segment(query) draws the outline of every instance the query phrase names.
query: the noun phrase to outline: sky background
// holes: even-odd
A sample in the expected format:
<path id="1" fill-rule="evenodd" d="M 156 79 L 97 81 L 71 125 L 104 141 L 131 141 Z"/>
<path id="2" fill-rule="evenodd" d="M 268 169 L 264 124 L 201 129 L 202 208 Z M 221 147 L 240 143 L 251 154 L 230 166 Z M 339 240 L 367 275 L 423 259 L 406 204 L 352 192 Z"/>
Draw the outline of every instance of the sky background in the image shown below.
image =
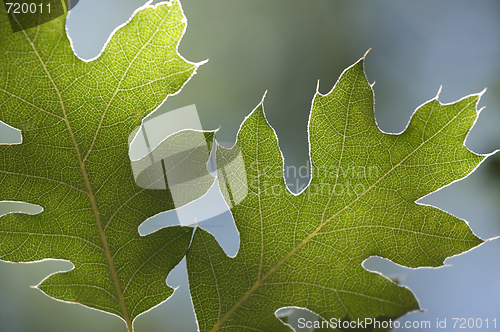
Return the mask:
<path id="1" fill-rule="evenodd" d="M 476 153 L 489 153 L 500 147 L 500 1 L 428 0 L 413 1 L 397 0 L 360 0 L 356 1 L 316 0 L 307 1 L 281 0 L 266 1 L 184 0 L 182 4 L 188 20 L 188 28 L 179 48 L 180 54 L 190 61 L 209 60 L 177 96 L 169 98 L 157 112 L 162 113 L 195 103 L 203 129 L 221 128 L 217 134 L 220 141 L 233 143 L 240 123 L 260 101 L 264 93 L 268 91 L 264 106 L 269 122 L 276 129 L 287 166 L 303 167 L 308 160 L 307 119 L 318 78 L 322 94 L 330 90 L 343 70 L 358 60 L 371 47 L 365 64 L 368 81 L 375 81 L 376 121 L 384 132 L 396 133 L 403 131 L 416 107 L 435 97 L 441 85 L 440 102 L 448 103 L 488 88 L 479 105 L 486 106 L 467 139 L 466 146 Z M 448 259 L 449 266 L 437 269 L 405 269 L 385 260 L 373 258 L 364 266 L 396 278 L 414 292 L 425 312 L 412 313 L 399 320 L 429 320 L 433 322 L 447 318 L 449 330 L 454 318 L 496 318 L 500 327 L 500 238 L 460 256 Z M 77 305 L 57 302 L 28 286 L 37 284 L 50 273 L 72 268 L 68 262 L 48 261 L 34 264 L 13 264 L 0 262 L 0 324 L 5 331 L 125 331 L 124 323 L 119 318 Z M 482 164 L 474 174 L 425 198 L 421 201 L 438 207 L 468 221 L 473 231 L 484 240 L 500 235 L 500 162 L 494 157 Z M 80 0 L 67 21 L 67 27 L 77 55 L 83 59 L 96 58 L 113 30 L 128 19 L 145 1 L 121 0 Z M 170 300 L 138 318 L 135 323 L 135 331 L 163 331 L 190 332 L 196 330 L 185 274 L 182 264 L 168 278 L 169 286 L 180 286 Z M 228 254 L 234 255 L 238 246 L 238 237 L 230 214 L 226 212 L 203 222 L 207 230 L 216 233 Z M 141 226 L 141 233 L 148 233 L 161 226 L 179 222 L 177 213 L 169 213 Z M 183 208 L 184 213 L 201 213 L 215 195 Z M 11 129 L 1 127 L 0 140 L 6 143 L 16 135 Z M 308 178 L 302 178 L 300 183 L 308 183 Z M 295 183 L 296 179 L 288 178 L 288 183 Z"/>

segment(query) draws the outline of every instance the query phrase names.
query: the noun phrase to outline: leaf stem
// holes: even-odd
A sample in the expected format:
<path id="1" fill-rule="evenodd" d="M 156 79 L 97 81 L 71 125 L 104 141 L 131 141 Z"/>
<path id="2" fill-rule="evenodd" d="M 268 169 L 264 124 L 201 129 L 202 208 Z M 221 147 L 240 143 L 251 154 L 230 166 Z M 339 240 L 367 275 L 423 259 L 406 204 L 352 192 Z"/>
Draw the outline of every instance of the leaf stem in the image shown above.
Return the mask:
<path id="1" fill-rule="evenodd" d="M 66 1 L 65 0 L 61 0 L 62 6 L 65 14 L 69 13 L 68 12 L 68 9 L 66 5 Z"/>

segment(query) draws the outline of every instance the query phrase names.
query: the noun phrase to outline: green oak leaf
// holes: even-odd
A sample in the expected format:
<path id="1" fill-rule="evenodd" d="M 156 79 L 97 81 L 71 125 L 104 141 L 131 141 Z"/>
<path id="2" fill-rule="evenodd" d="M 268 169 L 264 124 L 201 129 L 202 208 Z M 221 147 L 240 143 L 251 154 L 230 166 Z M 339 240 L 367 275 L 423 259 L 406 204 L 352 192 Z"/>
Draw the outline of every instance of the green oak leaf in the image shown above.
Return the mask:
<path id="1" fill-rule="evenodd" d="M 478 114 L 476 107 L 481 94 L 471 95 L 452 104 L 441 104 L 436 98 L 420 106 L 402 134 L 387 134 L 380 131 L 375 122 L 373 91 L 365 76 L 363 58 L 344 72 L 330 93 L 323 95 L 317 92 L 314 98 L 308 127 L 312 178 L 307 188 L 295 196 L 287 189 L 283 176 L 283 160 L 275 133 L 265 119 L 262 102 L 241 125 L 235 146 L 228 150 L 218 147 L 217 157 L 219 185 L 232 213 L 240 234 L 240 249 L 235 258 L 227 257 L 211 234 L 198 227 L 187 255 L 187 265 L 191 292 L 200 331 L 291 331 L 274 315 L 278 309 L 292 306 L 310 309 L 324 319 L 353 320 L 382 317 L 393 319 L 420 308 L 417 300 L 408 288 L 400 286 L 381 275 L 363 269 L 362 262 L 372 256 L 380 256 L 407 267 L 439 267 L 447 257 L 462 253 L 481 244 L 482 240 L 473 234 L 466 222 L 435 207 L 414 203 L 420 198 L 471 173 L 485 158 L 469 151 L 464 145 L 464 141 Z"/>
<path id="2" fill-rule="evenodd" d="M 174 1 L 153 6 L 147 5 L 136 12 L 130 22 L 116 31 L 99 57 L 89 63 L 75 57 L 65 30 L 65 15 L 33 28 L 13 33 L 3 3 L 0 8 L 0 120 L 22 130 L 23 143 L 0 146 L 0 200 L 21 201 L 42 206 L 44 211 L 36 215 L 13 213 L 0 217 L 0 260 L 14 262 L 31 262 L 49 258 L 68 260 L 75 265 L 70 272 L 52 274 L 36 287 L 55 299 L 77 303 L 120 316 L 132 332 L 132 322 L 137 316 L 164 301 L 174 292 L 166 285 L 166 277 L 184 256 L 192 235 L 192 228 L 179 226 L 166 228 L 144 237 L 139 235 L 138 227 L 145 219 L 176 207 L 167 185 L 139 186 L 136 181 L 143 173 L 152 174 L 150 164 L 137 162 L 142 173 L 134 175 L 129 157 L 129 135 L 140 126 L 143 118 L 163 103 L 167 96 L 178 92 L 194 74 L 199 65 L 187 61 L 178 54 L 177 47 L 185 29 L 186 21 L 179 2 Z M 167 145 L 176 146 L 176 151 L 183 151 L 182 144 L 197 138 L 185 132 L 165 141 Z M 208 142 L 213 138 L 213 133 L 205 133 Z M 156 180 L 165 181 L 163 175 Z M 162 161 L 163 171 L 168 173 Z"/>

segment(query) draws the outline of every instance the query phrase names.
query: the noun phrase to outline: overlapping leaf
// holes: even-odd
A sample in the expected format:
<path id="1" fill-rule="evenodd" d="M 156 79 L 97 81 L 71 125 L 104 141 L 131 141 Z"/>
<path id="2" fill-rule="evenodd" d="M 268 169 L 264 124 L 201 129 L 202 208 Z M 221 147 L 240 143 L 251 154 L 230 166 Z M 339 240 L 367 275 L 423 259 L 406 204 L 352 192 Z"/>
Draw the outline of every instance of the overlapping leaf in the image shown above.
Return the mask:
<path id="1" fill-rule="evenodd" d="M 158 107 L 168 95 L 176 93 L 195 72 L 197 65 L 186 61 L 177 53 L 177 46 L 185 28 L 185 18 L 179 3 L 174 1 L 156 6 L 146 6 L 136 13 L 131 21 L 114 34 L 100 57 L 90 62 L 81 61 L 74 55 L 65 30 L 65 16 L 33 28 L 13 33 L 2 2 L 0 9 L 0 120 L 22 130 L 23 143 L 0 146 L 0 200 L 21 201 L 39 205 L 45 210 L 36 216 L 14 213 L 0 217 L 0 259 L 13 262 L 39 261 L 46 258 L 65 259 L 74 263 L 74 269 L 66 273 L 57 273 L 44 280 L 37 288 L 56 299 L 78 303 L 117 315 L 125 320 L 130 331 L 135 317 L 168 298 L 174 292 L 165 282 L 167 274 L 183 258 L 192 234 L 192 228 L 170 227 L 145 237 L 139 235 L 138 226 L 148 217 L 174 208 L 174 202 L 167 187 L 152 183 L 151 189 L 137 185 L 129 158 L 129 134 L 140 125 L 143 117 Z M 182 144 L 188 139 L 176 137 L 169 144 Z"/>
<path id="2" fill-rule="evenodd" d="M 331 92 L 326 95 L 315 94 L 309 124 L 309 138 L 312 179 L 308 187 L 297 196 L 289 192 L 283 178 L 283 160 L 274 131 L 266 121 L 261 103 L 241 125 L 235 147 L 229 150 L 218 147 L 217 154 L 219 185 L 229 205 L 241 236 L 239 252 L 235 258 L 227 257 L 211 234 L 198 228 L 186 257 L 191 291 L 198 321 L 201 331 L 291 331 L 274 314 L 281 307 L 296 306 L 312 310 L 325 319 L 357 319 L 400 316 L 419 307 L 417 300 L 409 289 L 400 286 L 379 274 L 367 271 L 361 266 L 364 260 L 374 255 L 387 258 L 398 264 L 410 267 L 440 266 L 447 257 L 464 252 L 483 242 L 472 233 L 466 222 L 434 207 L 417 204 L 416 200 L 472 172 L 484 158 L 469 151 L 464 145 L 465 138 L 477 116 L 476 105 L 481 94 L 472 95 L 452 104 L 444 105 L 435 99 L 423 104 L 414 114 L 406 130 L 398 135 L 384 134 L 378 128 L 374 119 L 372 88 L 365 78 L 362 59 L 345 71 Z"/>

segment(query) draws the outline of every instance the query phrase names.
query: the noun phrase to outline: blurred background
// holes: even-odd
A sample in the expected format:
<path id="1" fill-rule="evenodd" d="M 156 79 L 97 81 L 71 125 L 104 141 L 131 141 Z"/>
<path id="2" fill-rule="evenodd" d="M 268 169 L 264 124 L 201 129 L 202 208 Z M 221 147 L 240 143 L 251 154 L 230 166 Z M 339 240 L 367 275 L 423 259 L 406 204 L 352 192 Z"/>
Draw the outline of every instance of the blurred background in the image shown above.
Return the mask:
<path id="1" fill-rule="evenodd" d="M 179 95 L 168 98 L 157 112 L 162 113 L 192 104 L 196 105 L 204 129 L 221 128 L 217 135 L 220 141 L 234 142 L 240 123 L 259 102 L 266 90 L 265 110 L 270 123 L 276 130 L 286 166 L 304 166 L 308 160 L 307 129 L 308 114 L 318 79 L 321 93 L 329 92 L 342 71 L 355 62 L 371 47 L 365 66 L 369 82 L 375 81 L 376 119 L 382 131 L 394 133 L 403 131 L 414 109 L 436 95 L 441 84 L 440 102 L 448 103 L 488 88 L 478 107 L 486 106 L 467 139 L 466 146 L 475 153 L 489 153 L 500 147 L 500 2 L 493 0 L 472 1 L 458 0 L 378 0 L 342 1 L 338 0 L 284 1 L 183 0 L 182 4 L 188 20 L 188 28 L 179 48 L 181 55 L 194 62 L 209 59 Z M 406 269 L 383 259 L 372 258 L 365 262 L 366 268 L 396 279 L 414 292 L 425 312 L 413 312 L 399 320 L 430 320 L 434 331 L 436 319 L 447 320 L 448 330 L 453 328 L 453 318 L 496 319 L 500 329 L 500 238 L 462 255 L 446 260 L 448 266 L 437 269 Z M 50 273 L 72 269 L 69 262 L 47 261 L 33 264 L 15 264 L 0 262 L 0 323 L 2 331 L 125 331 L 124 323 L 115 317 L 77 305 L 58 302 L 29 287 L 37 284 Z M 500 235 L 500 156 L 494 156 L 483 163 L 473 175 L 424 198 L 421 202 L 436 206 L 468 221 L 473 231 L 484 240 Z M 80 0 L 67 19 L 67 28 L 78 58 L 89 59 L 98 56 L 111 32 L 127 20 L 145 1 L 133 0 Z M 168 276 L 167 284 L 178 288 L 171 299 L 141 316 L 135 322 L 136 332 L 157 331 L 196 332 L 184 264 Z M 238 239 L 228 212 L 205 221 L 209 232 L 218 227 L 218 238 L 224 240 L 226 253 L 234 255 L 238 247 Z M 20 136 L 14 129 L 2 125 L 0 132 L 0 142 L 15 142 Z M 175 215 L 165 214 L 143 232 L 148 233 L 161 226 L 175 223 Z M 193 211 L 202 210 L 205 200 L 187 207 Z M 0 204 L 0 213 L 9 212 L 13 207 Z M 301 178 L 300 185 L 308 182 L 308 178 Z M 296 184 L 296 179 L 288 178 L 287 182 Z"/>

